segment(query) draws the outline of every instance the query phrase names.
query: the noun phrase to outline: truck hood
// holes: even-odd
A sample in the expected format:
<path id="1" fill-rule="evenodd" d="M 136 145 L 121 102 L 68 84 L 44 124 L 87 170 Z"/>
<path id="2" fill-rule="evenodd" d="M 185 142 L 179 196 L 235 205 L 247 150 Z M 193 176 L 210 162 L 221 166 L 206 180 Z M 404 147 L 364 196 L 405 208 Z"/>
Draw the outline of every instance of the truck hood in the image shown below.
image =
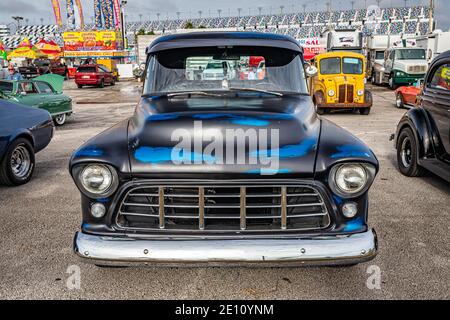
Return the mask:
<path id="1" fill-rule="evenodd" d="M 277 175 L 313 178 L 320 128 L 320 124 L 309 96 L 292 96 L 256 98 L 252 93 L 249 97 L 230 98 L 175 98 L 159 97 L 143 98 L 130 121 L 128 132 L 130 165 L 132 174 L 139 176 L 189 178 L 216 178 L 222 175 L 239 178 L 254 178 Z"/>

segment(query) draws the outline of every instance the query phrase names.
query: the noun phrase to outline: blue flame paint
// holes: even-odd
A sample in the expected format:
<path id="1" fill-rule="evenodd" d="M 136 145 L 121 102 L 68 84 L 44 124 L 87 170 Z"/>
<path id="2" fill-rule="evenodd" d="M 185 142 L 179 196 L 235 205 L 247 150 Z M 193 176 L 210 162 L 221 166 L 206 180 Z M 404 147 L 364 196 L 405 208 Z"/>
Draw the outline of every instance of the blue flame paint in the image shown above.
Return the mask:
<path id="1" fill-rule="evenodd" d="M 75 156 L 78 157 L 96 157 L 104 155 L 104 151 L 101 149 L 94 146 L 89 146 L 82 148 L 76 152 Z"/>
<path id="2" fill-rule="evenodd" d="M 336 195 L 333 195 L 333 199 L 335 200 L 335 203 L 339 205 L 343 203 L 344 199 Z"/>
<path id="3" fill-rule="evenodd" d="M 141 162 L 155 164 L 172 161 L 173 162 L 204 162 L 213 163 L 216 161 L 215 157 L 207 155 L 200 154 L 195 152 L 186 152 L 182 149 L 177 150 L 177 148 L 161 147 L 141 147 L 135 150 L 134 155 L 135 159 Z"/>
<path id="4" fill-rule="evenodd" d="M 156 121 L 172 120 L 177 118 L 180 116 L 177 114 L 154 114 L 156 115 L 152 115 L 147 118 L 147 121 L 151 122 Z"/>
<path id="5" fill-rule="evenodd" d="M 311 151 L 315 149 L 316 145 L 316 137 L 310 137 L 305 139 L 297 145 L 288 145 L 284 146 L 279 149 L 252 151 L 250 154 L 251 157 L 258 157 L 262 156 L 269 157 L 273 156 L 274 157 L 278 156 L 280 158 L 291 158 L 302 157 L 306 155 Z"/>
<path id="6" fill-rule="evenodd" d="M 360 229 L 363 227 L 364 223 L 363 219 L 360 217 L 358 218 L 348 222 L 344 228 L 343 231 L 346 232 L 352 232 Z"/>
<path id="7" fill-rule="evenodd" d="M 344 145 L 342 146 L 337 146 L 336 149 L 338 151 L 330 156 L 332 159 L 339 158 L 358 157 L 371 158 L 371 154 L 369 149 L 362 147 L 358 145 Z"/>
<path id="8" fill-rule="evenodd" d="M 277 174 L 281 173 L 281 174 L 285 173 L 289 173 L 293 170 L 289 169 L 275 169 L 265 168 L 261 168 L 259 169 L 255 169 L 247 171 L 246 173 L 251 174 L 259 174 L 264 175 Z"/>

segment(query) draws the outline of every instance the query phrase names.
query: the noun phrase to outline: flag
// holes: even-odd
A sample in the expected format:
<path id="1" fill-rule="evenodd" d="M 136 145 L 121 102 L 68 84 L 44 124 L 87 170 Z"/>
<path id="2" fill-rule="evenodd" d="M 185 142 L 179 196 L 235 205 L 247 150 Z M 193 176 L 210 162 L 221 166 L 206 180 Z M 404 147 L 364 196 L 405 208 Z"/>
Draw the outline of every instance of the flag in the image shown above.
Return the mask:
<path id="1" fill-rule="evenodd" d="M 94 9 L 95 21 L 95 25 L 97 29 L 101 29 L 103 26 L 102 19 L 101 0 L 94 0 Z"/>
<path id="2" fill-rule="evenodd" d="M 115 28 L 117 29 L 121 28 L 121 9 L 120 5 L 119 0 L 113 0 L 114 15 L 115 23 Z"/>
<path id="3" fill-rule="evenodd" d="M 75 3 L 78 10 L 79 22 L 80 28 L 83 29 L 84 27 L 84 20 L 83 11 L 82 7 L 81 0 L 75 0 Z"/>
<path id="4" fill-rule="evenodd" d="M 59 0 L 52 0 L 52 5 L 55 17 L 56 23 L 59 27 L 62 27 L 63 21 L 62 23 L 62 19 L 60 7 Z"/>
<path id="5" fill-rule="evenodd" d="M 67 25 L 69 29 L 75 29 L 75 17 L 74 4 L 73 0 L 66 0 L 67 21 Z"/>

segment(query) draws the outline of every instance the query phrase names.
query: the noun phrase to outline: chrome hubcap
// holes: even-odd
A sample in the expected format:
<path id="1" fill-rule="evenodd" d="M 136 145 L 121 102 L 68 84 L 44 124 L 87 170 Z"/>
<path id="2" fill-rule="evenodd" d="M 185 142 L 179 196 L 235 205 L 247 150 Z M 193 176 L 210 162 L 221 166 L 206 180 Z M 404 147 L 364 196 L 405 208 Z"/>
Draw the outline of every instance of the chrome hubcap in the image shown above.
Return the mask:
<path id="1" fill-rule="evenodd" d="M 401 97 L 397 97 L 396 104 L 397 102 L 397 107 L 399 107 L 400 109 L 402 102 Z"/>
<path id="2" fill-rule="evenodd" d="M 23 178 L 28 174 L 31 167 L 31 161 L 30 154 L 27 148 L 23 145 L 18 145 L 14 150 L 11 157 L 11 166 L 12 172 L 15 176 L 19 178 Z"/>
<path id="3" fill-rule="evenodd" d="M 403 141 L 402 143 L 400 155 L 401 157 L 402 164 L 405 168 L 409 168 L 411 166 L 412 158 L 411 142 L 409 138 L 406 137 Z"/>

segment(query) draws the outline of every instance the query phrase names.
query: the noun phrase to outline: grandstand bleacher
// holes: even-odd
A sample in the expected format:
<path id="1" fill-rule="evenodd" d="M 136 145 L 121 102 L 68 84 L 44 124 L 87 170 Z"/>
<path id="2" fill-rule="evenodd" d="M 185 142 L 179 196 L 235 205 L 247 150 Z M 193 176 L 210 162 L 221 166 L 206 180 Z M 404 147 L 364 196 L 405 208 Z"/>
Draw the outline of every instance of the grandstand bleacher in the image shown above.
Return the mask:
<path id="1" fill-rule="evenodd" d="M 323 31 L 330 25 L 337 29 L 360 28 L 365 36 L 372 34 L 418 34 L 422 35 L 428 33 L 429 23 L 428 24 L 429 7 L 423 6 L 412 6 L 414 7 L 386 8 L 377 11 L 377 16 L 373 17 L 373 12 L 369 12 L 365 9 L 343 10 L 338 10 L 331 12 L 309 12 L 259 15 L 250 15 L 227 17 L 209 17 L 193 19 L 154 20 L 132 21 L 126 23 L 127 36 L 129 44 L 133 45 L 135 33 L 142 29 L 146 32 L 152 31 L 158 34 L 162 33 L 169 34 L 184 28 L 189 21 L 194 28 L 221 29 L 248 30 L 264 32 L 270 32 L 289 35 L 298 39 L 320 36 Z M 55 40 L 58 44 L 62 45 L 62 39 L 61 35 L 64 29 L 60 29 L 55 25 L 21 26 L 15 35 L 3 37 L 4 44 L 11 48 L 16 47 L 24 37 L 28 37 L 31 43 L 35 43 L 42 37 Z M 95 29 L 93 24 L 87 24 L 84 29 L 89 30 Z"/>

